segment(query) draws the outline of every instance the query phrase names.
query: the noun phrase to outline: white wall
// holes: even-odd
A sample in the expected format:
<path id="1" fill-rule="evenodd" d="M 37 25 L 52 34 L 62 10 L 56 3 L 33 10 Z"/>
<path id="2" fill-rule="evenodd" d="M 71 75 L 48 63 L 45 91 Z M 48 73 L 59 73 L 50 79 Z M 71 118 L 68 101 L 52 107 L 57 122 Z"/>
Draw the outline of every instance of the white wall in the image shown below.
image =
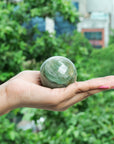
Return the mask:
<path id="1" fill-rule="evenodd" d="M 114 30 L 114 0 L 112 0 L 112 5 L 113 5 L 112 9 L 111 20 L 111 26 Z"/>
<path id="2" fill-rule="evenodd" d="M 54 33 L 54 28 L 55 30 L 54 26 L 55 28 L 54 20 L 48 17 L 45 18 L 46 24 L 46 31 L 48 31 L 50 33 Z"/>
<path id="3" fill-rule="evenodd" d="M 111 18 L 111 28 L 113 28 L 114 30 L 114 0 L 85 0 L 88 2 L 86 4 L 87 12 L 102 12 L 110 14 Z"/>
<path id="4" fill-rule="evenodd" d="M 79 11 L 82 15 L 86 16 L 87 14 L 87 9 L 86 4 L 87 6 L 87 1 L 85 0 L 79 0 Z"/>
<path id="5" fill-rule="evenodd" d="M 88 13 L 89 12 L 99 12 L 112 13 L 113 6 L 113 2 L 114 0 L 85 0 L 87 1 L 87 5 L 86 5 Z"/>
<path id="6" fill-rule="evenodd" d="M 78 2 L 79 4 L 79 13 L 84 16 L 87 15 L 86 2 L 88 0 L 71 0 L 74 2 Z"/>

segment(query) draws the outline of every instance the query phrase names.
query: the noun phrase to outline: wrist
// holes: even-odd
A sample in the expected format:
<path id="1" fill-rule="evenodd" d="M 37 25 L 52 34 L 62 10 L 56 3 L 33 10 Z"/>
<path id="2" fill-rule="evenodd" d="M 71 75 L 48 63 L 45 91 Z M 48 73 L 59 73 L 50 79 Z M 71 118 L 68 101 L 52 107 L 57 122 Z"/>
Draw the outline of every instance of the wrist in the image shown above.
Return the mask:
<path id="1" fill-rule="evenodd" d="M 0 103 L 1 101 L 0 106 L 0 115 L 2 115 L 8 112 L 10 108 L 8 105 L 7 100 L 6 86 L 6 83 L 5 83 L 1 85 L 0 86 Z"/>
<path id="2" fill-rule="evenodd" d="M 7 82 L 3 83 L 5 84 L 0 85 L 0 102 L 1 100 L 0 107 L 0 115 L 1 115 L 5 114 L 18 107 L 18 102 L 16 101 L 19 101 L 15 98 L 17 97 L 15 96 L 11 93 L 10 92 L 10 88 L 11 90 L 10 86 L 11 88 L 10 81 Z"/>

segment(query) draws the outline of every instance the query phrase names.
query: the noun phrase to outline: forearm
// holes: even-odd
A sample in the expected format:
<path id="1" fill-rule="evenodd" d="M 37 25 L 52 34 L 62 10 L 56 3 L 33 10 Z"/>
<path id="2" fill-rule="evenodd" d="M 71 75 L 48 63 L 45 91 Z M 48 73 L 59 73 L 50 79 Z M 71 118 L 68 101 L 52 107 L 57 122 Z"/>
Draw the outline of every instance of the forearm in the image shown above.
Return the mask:
<path id="1" fill-rule="evenodd" d="M 6 84 L 5 82 L 4 84 L 0 85 L 0 116 L 10 111 L 10 107 L 7 99 Z"/>

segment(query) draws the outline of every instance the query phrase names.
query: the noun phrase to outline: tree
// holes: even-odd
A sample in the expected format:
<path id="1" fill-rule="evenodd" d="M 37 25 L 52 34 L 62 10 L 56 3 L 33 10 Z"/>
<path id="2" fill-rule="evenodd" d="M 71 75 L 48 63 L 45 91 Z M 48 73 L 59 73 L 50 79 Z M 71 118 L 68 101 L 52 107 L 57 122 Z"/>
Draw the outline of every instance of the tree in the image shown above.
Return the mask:
<path id="1" fill-rule="evenodd" d="M 57 39 L 55 35 L 52 36 L 54 37 L 50 37 L 50 33 L 46 32 L 41 33 L 37 28 L 37 26 L 35 26 L 29 29 L 25 29 L 27 28 L 23 26 L 24 23 L 29 24 L 31 18 L 36 16 L 43 17 L 53 17 L 55 16 L 57 11 L 59 10 L 59 11 L 65 18 L 66 19 L 72 21 L 70 22 L 75 22 L 75 19 L 78 19 L 77 13 L 75 8 L 72 6 L 71 1 L 66 1 L 62 0 L 56 1 L 49 0 L 51 1 L 44 0 L 38 1 L 32 0 L 26 1 L 27 0 L 17 3 L 13 3 L 9 0 L 7 6 L 5 2 L 0 2 L 0 22 L 1 20 L 0 27 L 0 32 L 1 30 L 0 37 L 0 56 L 1 54 L 0 60 L 5 62 L 1 64 L 1 68 L 0 72 L 1 76 L 0 81 L 2 82 L 10 78 L 10 77 L 23 70 L 23 66 L 24 60 L 35 61 L 39 62 L 53 55 L 57 48 Z M 34 35 L 38 35 L 37 36 L 34 40 Z M 50 49 L 50 53 L 48 53 L 48 49 Z M 12 58 L 13 56 L 13 60 L 12 62 Z M 5 52 L 5 57 L 4 55 Z"/>

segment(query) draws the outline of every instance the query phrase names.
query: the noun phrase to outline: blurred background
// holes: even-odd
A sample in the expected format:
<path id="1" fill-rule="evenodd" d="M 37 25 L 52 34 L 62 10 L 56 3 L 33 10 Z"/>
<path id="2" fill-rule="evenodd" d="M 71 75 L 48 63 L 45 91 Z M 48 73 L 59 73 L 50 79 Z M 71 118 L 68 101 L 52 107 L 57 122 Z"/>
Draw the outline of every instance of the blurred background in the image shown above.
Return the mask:
<path id="1" fill-rule="evenodd" d="M 56 56 L 58 55 L 68 57 L 75 65 L 78 72 L 78 81 L 83 81 L 88 79 L 110 75 L 114 75 L 114 4 L 114 0 L 42 0 L 0 0 L 0 85 L 18 73 L 24 70 L 39 70 L 44 60 L 51 56 Z M 37 109 L 23 108 L 16 109 L 5 115 L 0 117 L 0 144 L 114 144 L 114 91 L 110 90 L 110 91 L 98 93 L 92 96 L 83 101 L 76 104 L 64 112 L 54 112 Z"/>

